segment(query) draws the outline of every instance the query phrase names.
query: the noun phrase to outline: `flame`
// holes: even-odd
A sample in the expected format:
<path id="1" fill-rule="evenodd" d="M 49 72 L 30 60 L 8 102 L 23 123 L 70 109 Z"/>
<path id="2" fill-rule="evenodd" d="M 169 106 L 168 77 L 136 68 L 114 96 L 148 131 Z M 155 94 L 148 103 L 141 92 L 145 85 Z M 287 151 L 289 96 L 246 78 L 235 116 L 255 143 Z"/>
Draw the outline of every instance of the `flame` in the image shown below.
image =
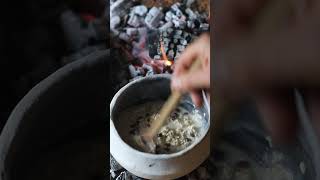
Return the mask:
<path id="1" fill-rule="evenodd" d="M 167 60 L 165 60 L 164 64 L 168 66 L 171 66 L 173 63 L 171 61 Z"/>
<path id="2" fill-rule="evenodd" d="M 163 57 L 164 63 L 166 66 L 170 66 L 174 63 L 168 59 L 166 55 L 164 47 L 163 42 L 160 42 L 160 49 Z"/>

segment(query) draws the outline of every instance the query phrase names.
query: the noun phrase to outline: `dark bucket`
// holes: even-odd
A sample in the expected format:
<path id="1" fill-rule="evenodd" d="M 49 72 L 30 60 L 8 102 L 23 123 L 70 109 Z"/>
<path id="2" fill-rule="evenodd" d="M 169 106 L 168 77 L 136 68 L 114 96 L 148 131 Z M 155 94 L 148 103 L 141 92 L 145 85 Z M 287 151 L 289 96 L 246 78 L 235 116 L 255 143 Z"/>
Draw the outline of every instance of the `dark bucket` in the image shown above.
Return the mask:
<path id="1" fill-rule="evenodd" d="M 41 82 L 36 86 L 20 101 L 11 114 L 4 128 L 0 138 L 0 171 L 1 175 L 0 180 L 46 180 L 57 179 L 62 180 L 66 179 L 89 180 L 103 179 L 106 175 L 108 155 L 107 154 L 106 123 L 109 118 L 109 113 L 106 108 L 113 94 L 107 74 L 110 64 L 109 51 L 106 50 L 93 53 L 82 59 L 68 65 L 59 70 Z"/>

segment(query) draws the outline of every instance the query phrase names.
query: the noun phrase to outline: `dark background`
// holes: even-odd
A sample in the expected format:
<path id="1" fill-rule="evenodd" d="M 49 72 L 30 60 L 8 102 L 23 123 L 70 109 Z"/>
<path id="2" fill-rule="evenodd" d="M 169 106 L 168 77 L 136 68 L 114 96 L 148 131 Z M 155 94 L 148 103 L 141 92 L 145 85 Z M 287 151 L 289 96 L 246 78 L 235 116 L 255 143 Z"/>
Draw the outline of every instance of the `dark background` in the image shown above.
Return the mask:
<path id="1" fill-rule="evenodd" d="M 6 1 L 1 3 L 0 8 L 1 21 L 0 32 L 0 81 L 1 85 L 0 108 L 0 133 L 12 110 L 22 97 L 33 87 L 39 82 L 58 69 L 68 63 L 76 60 L 98 49 L 105 48 L 106 43 L 105 28 L 107 27 L 104 21 L 104 13 L 107 1 L 103 0 L 27 0 L 23 1 Z M 68 16 L 64 20 L 61 15 L 67 11 L 71 11 L 78 20 L 73 26 L 66 26 L 62 22 L 67 22 L 72 17 Z M 88 26 L 92 21 L 98 21 L 95 25 L 95 33 L 86 33 Z"/>

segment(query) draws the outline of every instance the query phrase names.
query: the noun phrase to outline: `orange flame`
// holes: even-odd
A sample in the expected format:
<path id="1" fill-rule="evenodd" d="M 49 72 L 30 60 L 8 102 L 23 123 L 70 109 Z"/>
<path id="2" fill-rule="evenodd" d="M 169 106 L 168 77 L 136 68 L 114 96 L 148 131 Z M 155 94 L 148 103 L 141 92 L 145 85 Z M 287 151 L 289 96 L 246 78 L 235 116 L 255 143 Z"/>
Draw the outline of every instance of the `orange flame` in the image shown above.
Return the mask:
<path id="1" fill-rule="evenodd" d="M 164 47 L 163 42 L 160 42 L 160 49 L 163 57 L 164 63 L 166 66 L 171 66 L 173 64 L 172 61 L 169 60 L 166 55 Z"/>

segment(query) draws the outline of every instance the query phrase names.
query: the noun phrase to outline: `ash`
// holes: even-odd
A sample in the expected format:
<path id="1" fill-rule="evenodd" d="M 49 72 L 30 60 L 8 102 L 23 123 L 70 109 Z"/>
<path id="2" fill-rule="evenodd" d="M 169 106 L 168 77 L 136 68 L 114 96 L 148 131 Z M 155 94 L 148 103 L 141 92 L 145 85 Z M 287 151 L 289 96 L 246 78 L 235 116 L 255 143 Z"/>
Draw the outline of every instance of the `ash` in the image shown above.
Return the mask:
<path id="1" fill-rule="evenodd" d="M 171 65 L 175 62 L 190 43 L 202 33 L 209 31 L 208 14 L 207 12 L 199 12 L 194 0 L 187 0 L 175 3 L 170 6 L 162 7 L 154 6 L 148 7 L 140 2 L 132 0 L 117 0 L 115 1 L 111 1 L 110 8 L 110 27 L 112 38 L 119 40 L 132 57 L 129 57 L 132 59 L 129 65 L 129 71 L 132 79 L 162 73 L 172 73 Z"/>

